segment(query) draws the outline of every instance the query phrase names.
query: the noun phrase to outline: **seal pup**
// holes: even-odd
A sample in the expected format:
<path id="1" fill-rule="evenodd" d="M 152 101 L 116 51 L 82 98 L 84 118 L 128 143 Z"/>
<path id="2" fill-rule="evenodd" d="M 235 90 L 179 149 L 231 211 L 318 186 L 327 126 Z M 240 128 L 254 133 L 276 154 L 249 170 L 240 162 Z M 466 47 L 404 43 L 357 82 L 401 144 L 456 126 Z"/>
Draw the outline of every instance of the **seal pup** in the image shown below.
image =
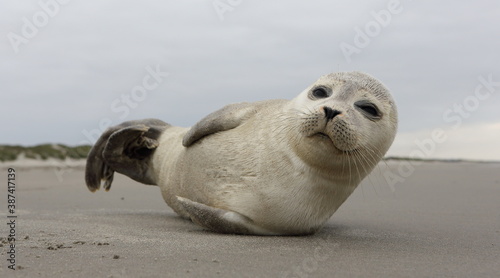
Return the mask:
<path id="1" fill-rule="evenodd" d="M 125 122 L 105 131 L 90 151 L 87 161 L 85 178 L 88 188 L 93 192 L 100 188 L 102 180 L 104 189 L 109 191 L 115 170 L 141 183 L 160 186 L 164 201 L 178 214 L 212 231 L 223 233 L 263 235 L 304 235 L 314 233 L 326 222 L 366 176 L 370 173 L 392 144 L 397 128 L 397 113 L 396 106 L 387 88 L 373 77 L 360 72 L 331 73 L 321 77 L 292 100 L 272 100 L 249 103 L 231 104 L 209 115 L 190 128 L 175 127 L 156 119 Z"/>

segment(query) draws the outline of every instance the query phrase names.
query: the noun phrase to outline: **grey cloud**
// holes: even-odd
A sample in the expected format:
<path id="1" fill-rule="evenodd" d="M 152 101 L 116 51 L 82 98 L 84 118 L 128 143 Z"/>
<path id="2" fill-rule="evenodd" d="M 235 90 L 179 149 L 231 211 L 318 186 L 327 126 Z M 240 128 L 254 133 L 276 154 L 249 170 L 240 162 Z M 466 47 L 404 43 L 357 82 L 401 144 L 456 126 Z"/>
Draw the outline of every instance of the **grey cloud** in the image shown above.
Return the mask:
<path id="1" fill-rule="evenodd" d="M 208 113 L 230 102 L 293 97 L 321 75 L 333 71 L 362 70 L 380 79 L 392 90 L 399 107 L 401 133 L 448 125 L 442 118 L 443 111 L 474 93 L 478 76 L 491 74 L 500 81 L 498 65 L 500 44 L 498 34 L 500 3 L 488 1 L 444 1 L 439 2 L 401 1 L 403 12 L 392 16 L 390 24 L 382 29 L 359 54 L 354 54 L 349 64 L 339 47 L 342 42 L 353 44 L 356 27 L 362 28 L 373 19 L 371 12 L 385 9 L 389 1 L 316 1 L 312 2 L 298 1 L 244 1 L 220 21 L 210 1 L 152 1 L 133 1 L 70 1 L 44 28 L 15 54 L 6 36 L 10 32 L 20 32 L 22 25 L 21 17 L 30 17 L 40 9 L 34 1 L 30 4 L 8 1 L 0 11 L 3 39 L 0 43 L 0 85 L 6 98 L 0 105 L 3 117 L 9 121 L 7 132 L 1 134 L 0 143 L 31 145 L 46 142 L 77 144 L 84 139 L 80 131 L 95 129 L 104 117 L 116 122 L 142 117 L 157 117 L 177 125 L 189 126 Z M 146 73 L 145 67 L 158 65 L 170 73 L 168 78 L 122 120 L 110 107 L 112 102 L 139 84 Z M 496 91 L 465 123 L 499 122 L 500 87 Z"/>

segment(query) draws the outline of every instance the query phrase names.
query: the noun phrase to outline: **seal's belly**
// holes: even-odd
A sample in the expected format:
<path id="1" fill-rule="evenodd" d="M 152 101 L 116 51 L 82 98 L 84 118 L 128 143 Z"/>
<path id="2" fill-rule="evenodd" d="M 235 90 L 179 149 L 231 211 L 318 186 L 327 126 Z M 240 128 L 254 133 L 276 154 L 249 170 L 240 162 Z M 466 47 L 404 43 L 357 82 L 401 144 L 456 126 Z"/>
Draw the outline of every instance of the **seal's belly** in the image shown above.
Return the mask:
<path id="1" fill-rule="evenodd" d="M 232 140 L 232 132 L 239 132 L 237 131 L 225 131 L 224 135 L 216 134 L 210 136 L 197 143 L 184 151 L 180 160 L 184 167 L 181 173 L 182 179 L 180 187 L 182 187 L 183 191 L 203 203 L 226 208 L 228 203 L 225 201 L 233 196 L 239 195 L 258 190 L 257 184 L 262 183 L 265 178 L 262 171 L 262 158 L 258 150 L 262 147 L 252 137 L 246 142 L 236 142 Z"/>
<path id="2" fill-rule="evenodd" d="M 163 154 L 164 159 L 171 155 L 170 161 L 163 166 L 167 174 L 161 185 L 164 198 L 175 211 L 185 216 L 177 201 L 175 196 L 185 197 L 193 201 L 214 207 L 236 212 L 248 217 L 261 227 L 280 233 L 291 234 L 300 234 L 312 232 L 328 219 L 351 193 L 353 189 L 346 189 L 329 180 L 319 179 L 310 170 L 292 151 L 278 148 L 266 134 L 257 134 L 251 130 L 245 130 L 245 126 L 208 136 L 188 148 L 182 146 L 179 138 L 169 142 L 175 150 Z M 240 138 L 247 138 L 243 142 Z"/>

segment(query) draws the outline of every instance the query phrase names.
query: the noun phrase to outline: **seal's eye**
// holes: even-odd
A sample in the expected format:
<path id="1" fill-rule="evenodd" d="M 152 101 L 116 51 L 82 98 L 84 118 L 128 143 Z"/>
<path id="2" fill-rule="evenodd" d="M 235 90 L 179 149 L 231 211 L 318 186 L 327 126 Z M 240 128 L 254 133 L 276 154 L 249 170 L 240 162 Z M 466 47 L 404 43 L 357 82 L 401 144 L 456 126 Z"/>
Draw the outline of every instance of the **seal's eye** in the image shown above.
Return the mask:
<path id="1" fill-rule="evenodd" d="M 321 98 L 325 98 L 329 97 L 329 94 L 325 88 L 322 88 L 321 87 L 314 89 L 312 92 L 312 97 L 317 99 Z"/>
<path id="2" fill-rule="evenodd" d="M 375 120 L 380 119 L 382 115 L 376 105 L 370 102 L 366 101 L 359 101 L 355 103 L 355 106 L 361 110 L 364 115 L 373 120 Z"/>

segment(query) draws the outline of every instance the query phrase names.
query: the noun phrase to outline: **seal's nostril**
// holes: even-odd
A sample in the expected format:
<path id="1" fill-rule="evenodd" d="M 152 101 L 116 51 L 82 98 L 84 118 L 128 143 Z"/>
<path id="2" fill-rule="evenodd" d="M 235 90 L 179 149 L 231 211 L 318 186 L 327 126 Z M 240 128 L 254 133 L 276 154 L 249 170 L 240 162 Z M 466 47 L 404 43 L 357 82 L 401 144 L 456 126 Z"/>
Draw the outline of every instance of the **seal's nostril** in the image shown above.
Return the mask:
<path id="1" fill-rule="evenodd" d="M 324 106 L 326 107 L 323 107 L 325 114 L 325 118 L 326 116 L 327 120 L 331 120 L 336 116 L 340 114 L 341 114 L 341 112 L 337 110 L 331 109 L 333 108 L 328 107 Z"/>

